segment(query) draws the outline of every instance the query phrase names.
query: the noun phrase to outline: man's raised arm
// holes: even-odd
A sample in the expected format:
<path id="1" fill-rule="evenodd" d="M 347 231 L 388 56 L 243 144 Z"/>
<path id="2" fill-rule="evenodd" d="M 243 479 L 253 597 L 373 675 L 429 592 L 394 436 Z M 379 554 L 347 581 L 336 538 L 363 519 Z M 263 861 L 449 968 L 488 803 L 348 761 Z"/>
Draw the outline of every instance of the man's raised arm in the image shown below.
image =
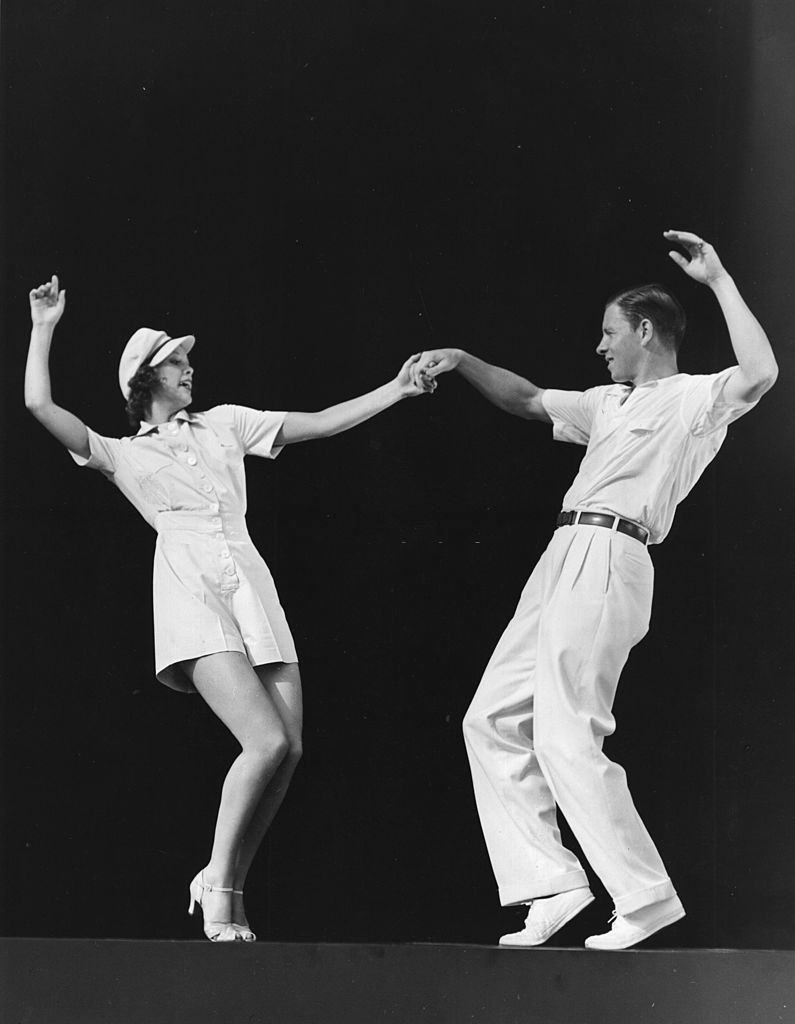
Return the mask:
<path id="1" fill-rule="evenodd" d="M 543 390 L 524 378 L 510 371 L 490 364 L 460 349 L 446 348 L 423 352 L 414 370 L 416 375 L 432 379 L 443 373 L 456 370 L 492 404 L 509 413 L 528 419 L 537 419 L 551 424 L 551 419 L 544 408 L 541 399 Z"/>
<path id="2" fill-rule="evenodd" d="M 670 251 L 669 256 L 691 278 L 711 288 L 721 306 L 738 366 L 735 372 L 725 385 L 724 394 L 729 403 L 756 401 L 774 384 L 778 374 L 778 366 L 766 333 L 744 301 L 732 278 L 723 266 L 713 246 L 691 232 L 668 230 L 663 235 L 670 241 L 680 244 L 688 252 L 689 260 L 676 251 Z"/>

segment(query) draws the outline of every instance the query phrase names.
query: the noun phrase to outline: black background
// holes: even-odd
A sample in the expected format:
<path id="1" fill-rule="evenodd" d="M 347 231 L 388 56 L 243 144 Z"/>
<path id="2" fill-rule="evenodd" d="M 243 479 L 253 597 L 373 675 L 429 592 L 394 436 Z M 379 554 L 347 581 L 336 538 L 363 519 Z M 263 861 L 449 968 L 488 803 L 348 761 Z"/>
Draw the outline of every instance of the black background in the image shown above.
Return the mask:
<path id="1" fill-rule="evenodd" d="M 52 351 L 54 397 L 105 435 L 128 431 L 115 374 L 123 342 L 141 324 L 195 335 L 196 408 L 227 402 L 280 409 L 315 409 L 383 383 L 412 351 L 452 343 L 526 375 L 542 386 L 584 387 L 606 381 L 596 349 L 603 298 L 620 287 L 655 278 L 674 286 L 691 315 L 682 369 L 712 372 L 734 361 L 715 301 L 667 260 L 664 228 L 694 229 L 713 241 L 776 345 L 783 374 L 759 408 L 737 423 L 658 550 L 653 628 L 624 671 L 608 753 L 627 767 L 636 801 L 689 911 L 687 919 L 651 944 L 786 947 L 795 941 L 791 791 L 792 537 L 791 284 L 795 157 L 792 127 L 793 53 L 786 2 L 427 0 L 423 2 L 97 2 L 9 0 L 3 5 L 6 185 L 4 438 L 3 931 L 18 935 L 184 937 L 198 933 L 183 911 L 188 881 L 207 856 L 220 781 L 236 747 L 199 699 L 175 694 L 153 681 L 150 594 L 152 532 L 99 475 L 80 471 L 22 408 L 28 289 L 58 272 L 69 299 Z M 517 916 L 499 909 L 471 792 L 459 721 L 552 523 L 583 450 L 553 443 L 548 429 L 502 415 L 452 376 L 433 397 L 403 403 L 345 436 L 288 449 L 275 464 L 249 460 L 249 527 L 276 577 L 300 653 L 306 700 L 305 759 L 250 881 L 251 923 L 267 939 L 493 941 Z M 612 909 L 597 882 L 601 900 L 560 936 L 575 944 Z"/>

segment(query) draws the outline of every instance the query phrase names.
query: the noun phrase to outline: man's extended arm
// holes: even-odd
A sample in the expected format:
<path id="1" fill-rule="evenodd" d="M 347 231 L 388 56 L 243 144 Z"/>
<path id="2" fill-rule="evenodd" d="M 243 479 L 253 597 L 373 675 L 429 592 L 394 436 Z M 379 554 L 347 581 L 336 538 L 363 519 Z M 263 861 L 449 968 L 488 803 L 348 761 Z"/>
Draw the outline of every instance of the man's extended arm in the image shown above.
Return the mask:
<path id="1" fill-rule="evenodd" d="M 443 373 L 456 370 L 490 402 L 506 412 L 528 419 L 538 419 L 550 424 L 551 420 L 544 408 L 541 399 L 543 390 L 524 378 L 508 370 L 492 365 L 460 349 L 439 349 L 424 352 L 414 371 L 418 377 L 434 378 Z"/>
<path id="2" fill-rule="evenodd" d="M 674 250 L 668 254 L 691 278 L 710 287 L 718 300 L 726 322 L 738 367 L 724 387 L 724 396 L 730 404 L 756 401 L 774 384 L 778 374 L 778 366 L 766 333 L 744 301 L 732 278 L 724 268 L 713 246 L 689 232 L 667 231 L 663 234 L 668 240 L 677 242 L 686 249 L 690 257 L 689 261 Z"/>

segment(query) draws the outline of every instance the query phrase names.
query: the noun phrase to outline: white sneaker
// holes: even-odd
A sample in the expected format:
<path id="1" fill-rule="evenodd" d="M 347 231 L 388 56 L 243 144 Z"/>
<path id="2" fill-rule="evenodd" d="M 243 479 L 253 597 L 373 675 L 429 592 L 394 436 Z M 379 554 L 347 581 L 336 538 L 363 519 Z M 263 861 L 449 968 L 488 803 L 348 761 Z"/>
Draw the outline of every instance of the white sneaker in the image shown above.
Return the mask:
<path id="1" fill-rule="evenodd" d="M 587 886 L 548 897 L 541 898 L 531 901 L 524 927 L 521 931 L 502 936 L 499 941 L 500 946 L 535 946 L 543 944 L 558 930 L 595 899 Z"/>
<path id="2" fill-rule="evenodd" d="M 657 905 L 653 904 L 632 915 L 636 918 L 635 922 L 616 914 L 610 919 L 611 927 L 609 932 L 587 938 L 584 946 L 589 949 L 606 950 L 619 950 L 628 948 L 644 940 L 664 927 L 671 924 L 685 916 L 685 911 L 677 896 L 662 901 Z"/>

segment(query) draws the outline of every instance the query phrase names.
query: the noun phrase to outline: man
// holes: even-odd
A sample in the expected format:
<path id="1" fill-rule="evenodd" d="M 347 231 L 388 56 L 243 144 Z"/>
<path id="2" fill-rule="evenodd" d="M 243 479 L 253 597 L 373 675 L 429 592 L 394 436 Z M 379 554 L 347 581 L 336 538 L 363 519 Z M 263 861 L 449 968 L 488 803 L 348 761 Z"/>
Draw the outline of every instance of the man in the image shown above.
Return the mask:
<path id="1" fill-rule="evenodd" d="M 664 237 L 686 249 L 689 259 L 674 251 L 668 254 L 687 275 L 713 289 L 725 318 L 738 364 L 712 376 L 679 373 L 676 353 L 685 329 L 685 313 L 672 294 L 657 284 L 622 292 L 606 304 L 598 353 L 604 357 L 614 384 L 579 392 L 545 389 L 458 349 L 424 352 L 415 372 L 431 379 L 455 369 L 493 404 L 515 415 L 552 424 L 555 439 L 588 445 L 580 469 L 565 498 L 555 533 L 525 587 L 514 615 L 494 652 L 463 724 L 477 805 L 502 905 L 529 904 L 524 930 L 500 939 L 503 945 L 539 946 L 594 899 L 578 858 L 561 844 L 555 805 L 559 805 L 583 851 L 616 903 L 611 931 L 586 939 L 588 949 L 623 949 L 640 942 L 685 913 L 661 859 L 632 802 L 623 769 L 605 756 L 601 744 L 616 727 L 611 711 L 619 676 L 631 648 L 647 633 L 654 575 L 647 544 L 660 543 L 669 531 L 676 508 L 720 448 L 729 423 L 751 408 L 776 380 L 777 364 L 764 331 L 750 312 L 712 246 L 690 232 L 666 231 Z"/>

